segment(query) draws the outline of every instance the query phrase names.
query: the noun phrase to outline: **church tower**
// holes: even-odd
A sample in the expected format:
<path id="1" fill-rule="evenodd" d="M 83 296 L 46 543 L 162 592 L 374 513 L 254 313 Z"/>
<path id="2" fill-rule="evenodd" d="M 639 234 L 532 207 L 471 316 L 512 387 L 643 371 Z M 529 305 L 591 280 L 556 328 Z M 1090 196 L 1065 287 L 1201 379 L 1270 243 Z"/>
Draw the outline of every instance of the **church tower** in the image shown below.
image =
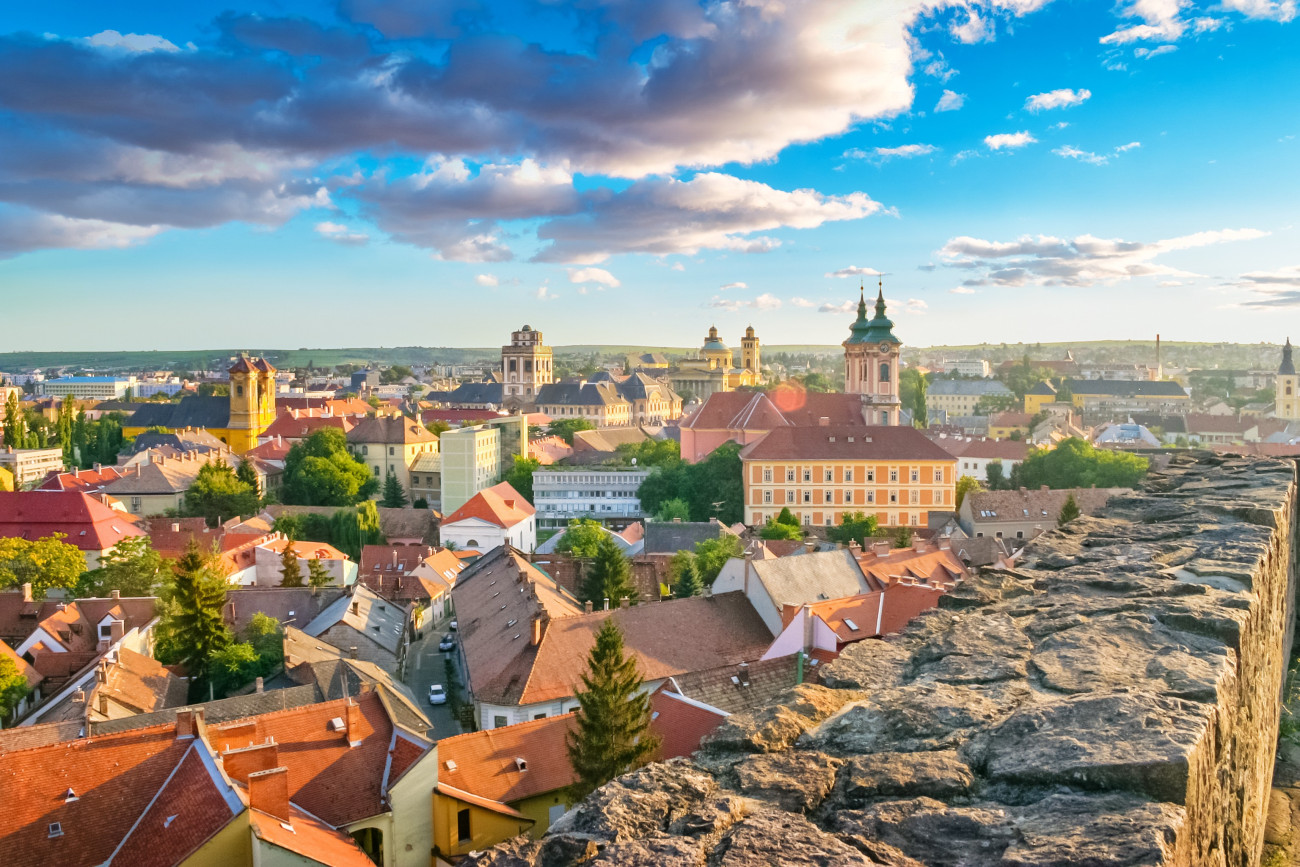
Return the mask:
<path id="1" fill-rule="evenodd" d="M 1292 357 L 1292 347 L 1288 338 L 1282 352 L 1282 359 L 1275 382 L 1275 400 L 1274 413 L 1275 417 L 1287 421 L 1300 420 L 1300 378 L 1297 374 Z"/>
<path id="2" fill-rule="evenodd" d="M 552 348 L 544 344 L 542 333 L 525 324 L 519 331 L 512 332 L 510 346 L 502 346 L 503 398 L 509 402 L 532 403 L 542 386 L 553 383 L 553 357 Z"/>
<path id="3" fill-rule="evenodd" d="M 242 354 L 229 370 L 230 382 L 228 435 L 227 442 L 233 452 L 240 453 L 257 446 L 257 436 L 275 421 L 275 368 L 262 358 Z"/>
<path id="4" fill-rule="evenodd" d="M 746 330 L 741 342 L 742 352 L 742 359 L 741 368 L 749 370 L 757 377 L 761 375 L 761 365 L 760 342 L 756 336 L 754 328 L 750 326 Z"/>
<path id="5" fill-rule="evenodd" d="M 868 320 L 864 292 L 860 297 L 856 321 L 852 324 L 850 337 L 843 343 L 845 354 L 845 392 L 862 396 L 864 422 L 869 425 L 898 425 L 900 421 L 899 383 L 901 342 L 892 332 L 893 322 L 886 317 L 886 307 L 881 284 L 875 306 L 875 316 Z"/>

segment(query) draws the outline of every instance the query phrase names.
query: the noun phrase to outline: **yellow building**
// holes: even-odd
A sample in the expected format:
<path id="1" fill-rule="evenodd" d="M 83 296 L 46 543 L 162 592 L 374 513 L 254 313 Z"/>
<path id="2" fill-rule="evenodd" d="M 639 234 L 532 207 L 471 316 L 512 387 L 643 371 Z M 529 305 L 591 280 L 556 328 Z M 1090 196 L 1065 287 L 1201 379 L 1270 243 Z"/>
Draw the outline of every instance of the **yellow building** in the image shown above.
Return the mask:
<path id="1" fill-rule="evenodd" d="M 1300 376 L 1297 375 L 1292 358 L 1292 348 L 1288 337 L 1283 349 L 1282 360 L 1275 381 L 1275 394 L 1274 417 L 1285 420 L 1300 420 Z"/>
<path id="2" fill-rule="evenodd" d="M 926 526 L 929 511 L 953 511 L 955 499 L 956 459 L 914 428 L 897 426 L 817 426 L 777 428 L 742 451 L 745 515 L 749 524 L 759 526 L 789 507 L 803 525 L 837 525 L 856 512 L 874 515 L 881 526 Z"/>
<path id="3" fill-rule="evenodd" d="M 1032 416 L 1056 403 L 1069 403 L 1086 414 L 1118 414 L 1136 411 L 1144 412 L 1185 413 L 1190 400 L 1188 393 L 1177 382 L 1141 380 L 1099 380 L 1071 379 L 1063 381 L 1060 390 L 1045 380 L 1026 392 L 1024 400 L 1024 411 Z M 1069 396 L 1063 399 L 1059 391 L 1063 391 Z"/>
<path id="4" fill-rule="evenodd" d="M 242 355 L 230 369 L 230 392 L 228 396 L 188 396 L 175 404 L 149 404 L 136 411 L 123 426 L 124 437 L 135 437 L 151 428 L 161 428 L 174 432 L 189 429 L 202 429 L 217 437 L 238 455 L 258 446 L 258 436 L 275 421 L 275 368 L 263 358 Z"/>
<path id="5" fill-rule="evenodd" d="M 742 364 L 754 366 L 734 367 L 733 351 L 720 338 L 716 326 L 710 328 L 705 341 L 695 358 L 684 359 L 667 374 L 673 390 L 678 393 L 687 392 L 702 401 L 714 393 L 732 391 L 740 387 L 757 385 L 761 380 L 759 366 L 761 355 L 760 343 L 752 327 L 748 328 L 742 341 Z"/>

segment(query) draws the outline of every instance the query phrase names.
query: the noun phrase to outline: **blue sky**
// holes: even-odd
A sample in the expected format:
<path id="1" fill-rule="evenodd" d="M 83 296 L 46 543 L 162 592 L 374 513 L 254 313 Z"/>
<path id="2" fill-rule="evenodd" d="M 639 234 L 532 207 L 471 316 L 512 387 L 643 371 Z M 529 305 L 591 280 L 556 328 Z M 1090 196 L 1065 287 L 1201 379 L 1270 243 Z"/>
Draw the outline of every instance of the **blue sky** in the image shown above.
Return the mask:
<path id="1" fill-rule="evenodd" d="M 1296 207 L 1300 193 L 1300 59 L 1295 0 L 1141 0 L 1116 4 L 1034 0 L 967 0 L 948 4 L 827 0 L 571 0 L 340 0 L 336 2 L 33 4 L 7 10 L 0 32 L 0 301 L 15 327 L 0 329 L 0 350 L 379 345 L 495 345 L 526 320 L 554 342 L 694 345 L 712 323 L 732 342 L 751 323 L 767 343 L 837 343 L 844 337 L 859 281 L 882 278 L 901 339 L 912 344 L 1145 338 L 1278 342 L 1290 332 L 1300 300 Z M 39 325 L 75 318 L 95 324 L 73 330 Z"/>

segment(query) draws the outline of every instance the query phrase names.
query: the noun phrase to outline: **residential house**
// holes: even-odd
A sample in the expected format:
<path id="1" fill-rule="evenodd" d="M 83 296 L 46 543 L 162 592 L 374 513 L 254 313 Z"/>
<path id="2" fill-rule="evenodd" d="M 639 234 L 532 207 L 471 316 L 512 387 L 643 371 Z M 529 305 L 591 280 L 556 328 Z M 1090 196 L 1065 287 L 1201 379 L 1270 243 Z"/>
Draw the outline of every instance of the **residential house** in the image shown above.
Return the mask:
<path id="1" fill-rule="evenodd" d="M 302 628 L 305 633 L 347 652 L 351 657 L 370 661 L 389 674 L 400 679 L 404 673 L 410 639 L 410 607 L 382 599 L 363 584 L 353 585 L 351 594 L 340 597 Z"/>
<path id="2" fill-rule="evenodd" d="M 926 394 L 926 406 L 928 410 L 945 412 L 949 417 L 976 415 L 979 407 L 997 406 L 1001 404 L 1012 405 L 1016 395 L 1001 381 L 992 379 L 970 380 L 957 380 L 937 379 L 929 384 Z"/>
<path id="3" fill-rule="evenodd" d="M 107 484 L 122 477 L 124 471 L 114 466 L 104 466 L 96 463 L 91 469 L 74 469 L 70 471 L 51 473 L 37 486 L 37 490 L 50 491 L 80 492 L 93 495 L 100 493 Z"/>
<path id="4" fill-rule="evenodd" d="M 61 698 L 41 708 L 41 725 L 47 725 L 67 720 L 75 720 L 88 730 L 92 724 L 184 706 L 188 697 L 189 679 L 174 673 L 150 656 L 122 646 L 114 655 L 102 654 L 95 663 L 94 678 L 79 690 L 62 693 Z"/>
<path id="5" fill-rule="evenodd" d="M 445 517 L 440 527 L 440 535 L 444 545 L 454 545 L 460 549 L 488 551 L 499 546 L 508 545 L 530 552 L 536 545 L 536 510 L 505 481 L 477 493 L 458 509 Z"/>
<path id="6" fill-rule="evenodd" d="M 586 380 L 556 382 L 544 385 L 538 390 L 536 398 L 538 409 L 553 419 L 582 418 L 599 427 L 612 427 L 631 425 L 634 421 L 632 404 L 621 395 L 617 387 L 611 382 L 590 382 Z"/>
<path id="7" fill-rule="evenodd" d="M 10 659 L 19 674 L 24 678 L 28 692 L 12 710 L 12 716 L 16 719 L 26 715 L 27 711 L 42 700 L 41 688 L 44 678 L 31 663 L 19 656 L 8 643 L 0 640 L 0 654 Z"/>
<path id="8" fill-rule="evenodd" d="M 309 576 L 309 561 L 316 560 L 331 577 L 331 583 L 336 586 L 351 586 L 357 578 L 357 564 L 351 561 L 346 554 L 326 543 L 303 540 L 291 540 L 282 533 L 274 532 L 266 536 L 249 536 L 249 541 L 242 545 L 223 552 L 222 561 L 226 565 L 228 582 L 237 586 L 279 587 L 283 580 L 283 559 L 285 550 L 291 546 L 298 563 L 302 580 L 306 584 Z"/>
<path id="9" fill-rule="evenodd" d="M 1027 413 L 1015 411 L 1007 411 L 991 415 L 988 420 L 987 434 L 990 439 L 1008 439 L 1017 433 L 1023 438 L 1028 435 L 1033 417 Z"/>
<path id="10" fill-rule="evenodd" d="M 34 541 L 62 533 L 64 542 L 80 549 L 85 557 L 87 571 L 98 567 L 100 558 L 125 538 L 144 536 L 144 532 L 123 513 L 110 508 L 92 496 L 74 491 L 30 491 L 26 492 L 0 492 L 0 537 L 13 537 Z"/>
<path id="11" fill-rule="evenodd" d="M 414 608 L 413 627 L 417 637 L 422 636 L 428 625 L 449 613 L 451 602 L 450 592 L 465 564 L 449 550 L 422 546 L 398 545 L 368 545 L 363 548 L 358 580 L 381 597 Z"/>
<path id="12" fill-rule="evenodd" d="M 220 452 L 185 452 L 176 457 L 146 453 L 145 459 L 123 470 L 122 477 L 103 486 L 102 493 L 115 498 L 134 516 L 158 516 L 178 511 L 183 507 L 185 494 L 194 483 L 203 467 L 218 460 L 238 465 L 239 460 L 228 451 Z"/>
<path id="13" fill-rule="evenodd" d="M 781 633 L 785 625 L 782 614 L 787 606 L 799 606 L 807 603 L 860 595 L 882 588 L 866 576 L 849 550 L 837 550 L 763 560 L 732 558 L 722 567 L 712 586 L 714 596 L 739 592 L 746 597 L 773 637 Z"/>
<path id="14" fill-rule="evenodd" d="M 46 448 L 16 449 L 7 446 L 0 453 L 0 466 L 12 473 L 14 489 L 25 489 L 33 486 L 52 473 L 56 474 L 62 472 L 64 465 L 62 448 Z"/>
<path id="15" fill-rule="evenodd" d="M 697 544 L 712 539 L 716 539 L 726 534 L 735 535 L 728 527 L 714 519 L 704 522 L 686 522 L 675 520 L 669 522 L 651 521 L 644 524 L 644 538 L 643 553 L 648 554 L 662 554 L 671 555 L 683 550 L 694 551 Z"/>
<path id="16" fill-rule="evenodd" d="M 1027 540 L 1056 527 L 1059 514 L 1067 499 L 1073 495 L 1082 515 L 1093 515 L 1113 497 L 1127 492 L 1122 488 L 1083 488 L 1051 490 L 1043 487 L 1037 490 L 1026 489 L 971 492 L 964 498 L 959 513 L 960 526 L 969 536 Z"/>
<path id="17" fill-rule="evenodd" d="M 1071 379 L 1064 382 L 1063 386 L 1071 396 L 1069 402 L 1082 411 L 1086 422 L 1090 424 L 1113 417 L 1124 417 L 1133 412 L 1161 412 L 1186 413 L 1191 401 L 1188 392 L 1177 382 L 1167 381 L 1091 380 Z M 1024 412 L 1037 414 L 1046 403 L 1055 403 L 1059 399 L 1054 389 L 1040 385 L 1025 393 Z"/>
<path id="18" fill-rule="evenodd" d="M 1001 463 L 1004 479 L 1009 478 L 1012 469 L 1024 461 L 1028 454 L 1029 444 L 1022 440 L 1001 440 L 983 437 L 951 437 L 941 434 L 931 440 L 956 459 L 956 473 L 958 477 L 969 476 L 982 483 L 988 483 L 987 467 L 995 460 Z"/>
<path id="19" fill-rule="evenodd" d="M 740 451 L 744 485 L 744 513 L 752 526 L 761 525 L 788 507 L 803 524 L 828 526 L 842 523 L 845 518 L 859 512 L 875 515 L 881 526 L 925 526 L 927 512 L 951 507 L 955 501 L 956 459 L 914 428 L 898 426 L 850 427 L 828 425 L 804 427 L 780 427 Z"/>
<path id="20" fill-rule="evenodd" d="M 435 849 L 439 856 L 455 858 L 491 846 L 524 832 L 538 839 L 568 809 L 564 789 L 576 780 L 567 754 L 566 738 L 575 728 L 575 717 L 570 713 L 441 739 L 437 744 L 438 782 L 433 795 Z"/>
<path id="21" fill-rule="evenodd" d="M 261 613 L 276 619 L 283 626 L 304 627 L 341 598 L 346 598 L 347 592 L 343 587 L 276 587 L 232 586 L 227 592 L 222 616 L 233 633 L 240 634 L 249 625 L 255 615 Z"/>
<path id="22" fill-rule="evenodd" d="M 396 477 L 409 497 L 412 485 L 411 467 L 421 455 L 438 453 L 439 439 L 416 419 L 400 415 L 361 419 L 347 433 L 348 449 L 357 459 L 367 466 L 381 483 L 390 474 Z"/>
<path id="23" fill-rule="evenodd" d="M 644 370 L 660 371 L 666 370 L 671 366 L 667 356 L 662 353 L 629 354 L 625 356 L 624 369 L 629 372 Z"/>
<path id="24" fill-rule="evenodd" d="M 632 373 L 616 383 L 618 394 L 631 405 L 631 424 L 658 425 L 680 418 L 682 411 L 682 399 L 671 387 L 667 380 L 662 380 L 638 371 Z"/>

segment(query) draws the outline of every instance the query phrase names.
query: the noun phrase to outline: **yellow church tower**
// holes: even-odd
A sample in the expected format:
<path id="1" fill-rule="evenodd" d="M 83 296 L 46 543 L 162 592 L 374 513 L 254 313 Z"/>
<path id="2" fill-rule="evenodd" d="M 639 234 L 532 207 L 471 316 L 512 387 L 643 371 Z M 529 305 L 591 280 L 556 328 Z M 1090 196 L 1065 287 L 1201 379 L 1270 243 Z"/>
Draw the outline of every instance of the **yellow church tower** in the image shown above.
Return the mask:
<path id="1" fill-rule="evenodd" d="M 1275 396 L 1274 417 L 1287 421 L 1300 420 L 1300 378 L 1297 374 L 1292 357 L 1292 347 L 1288 338 L 1283 349 L 1282 359 L 1275 382 Z"/>
<path id="2" fill-rule="evenodd" d="M 761 357 L 760 342 L 753 327 L 749 326 L 746 330 L 741 342 L 742 352 L 742 359 L 741 368 L 751 371 L 757 377 L 761 375 Z"/>
<path id="3" fill-rule="evenodd" d="M 226 441 L 233 452 L 242 453 L 256 446 L 258 436 L 275 421 L 275 368 L 264 358 L 242 355 L 230 369 L 230 410 Z"/>

